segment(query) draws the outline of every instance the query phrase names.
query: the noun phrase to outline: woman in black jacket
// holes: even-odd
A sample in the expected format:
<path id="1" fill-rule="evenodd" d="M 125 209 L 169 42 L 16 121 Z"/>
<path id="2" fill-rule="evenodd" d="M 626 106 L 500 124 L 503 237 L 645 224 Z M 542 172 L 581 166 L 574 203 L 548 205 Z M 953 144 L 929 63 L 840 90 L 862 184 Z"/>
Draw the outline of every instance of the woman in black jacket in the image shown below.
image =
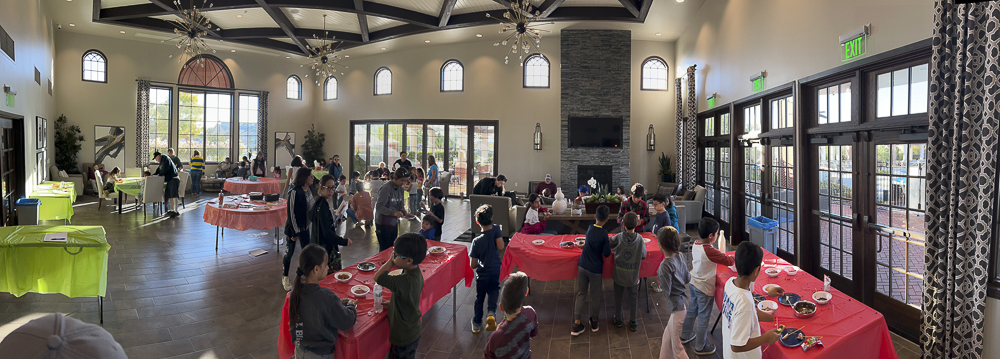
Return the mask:
<path id="1" fill-rule="evenodd" d="M 266 158 L 262 154 L 258 153 L 258 156 L 254 158 L 252 165 L 251 172 L 254 176 L 263 178 L 267 176 L 268 172 L 268 168 L 266 162 Z"/>
<path id="2" fill-rule="evenodd" d="M 337 184 L 332 175 L 328 174 L 321 177 L 319 191 L 320 197 L 317 198 L 309 211 L 310 232 L 310 236 L 314 243 L 321 245 L 326 249 L 329 259 L 329 274 L 342 269 L 341 257 L 340 255 L 339 246 L 348 246 L 352 244 L 351 240 L 339 236 L 336 233 L 338 222 L 335 213 L 337 209 L 332 205 Z"/>
<path id="3" fill-rule="evenodd" d="M 298 242 L 303 248 L 310 243 L 308 212 L 310 205 L 313 201 L 312 195 L 308 188 L 313 182 L 313 176 L 309 168 L 300 168 L 296 173 L 291 189 L 287 193 L 287 220 L 284 231 L 287 238 L 286 245 L 286 253 L 283 259 L 283 271 L 282 284 L 286 291 L 291 290 L 292 284 L 288 277 L 289 266 L 295 250 L 295 243 Z"/>

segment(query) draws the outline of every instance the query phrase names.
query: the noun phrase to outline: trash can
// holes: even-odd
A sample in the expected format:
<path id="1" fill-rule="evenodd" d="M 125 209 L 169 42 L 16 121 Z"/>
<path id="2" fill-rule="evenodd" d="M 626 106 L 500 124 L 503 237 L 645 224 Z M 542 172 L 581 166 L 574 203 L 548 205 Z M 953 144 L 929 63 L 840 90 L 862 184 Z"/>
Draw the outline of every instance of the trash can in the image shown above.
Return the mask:
<path id="1" fill-rule="evenodd" d="M 776 238 L 778 221 L 761 216 L 759 217 L 752 217 L 747 220 L 750 227 L 750 241 L 760 246 L 771 253 L 776 253 Z"/>
<path id="2" fill-rule="evenodd" d="M 34 198 L 21 198 L 16 203 L 16 208 L 18 221 L 18 225 L 38 225 L 40 199 Z"/>

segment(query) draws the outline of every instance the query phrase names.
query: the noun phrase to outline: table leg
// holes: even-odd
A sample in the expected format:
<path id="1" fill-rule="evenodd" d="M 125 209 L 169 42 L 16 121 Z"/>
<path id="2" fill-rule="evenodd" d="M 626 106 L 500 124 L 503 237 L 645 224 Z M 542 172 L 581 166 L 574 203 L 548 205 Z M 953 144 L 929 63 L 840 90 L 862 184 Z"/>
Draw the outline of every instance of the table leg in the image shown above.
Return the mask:
<path id="1" fill-rule="evenodd" d="M 647 278 L 643 278 L 644 285 L 646 297 L 647 313 L 650 313 L 649 294 L 648 283 Z"/>
<path id="2" fill-rule="evenodd" d="M 122 212 L 123 193 L 119 189 L 118 194 L 118 213 L 121 214 Z"/>
<path id="3" fill-rule="evenodd" d="M 99 311 L 100 324 L 101 322 L 103 325 L 103 297 L 99 296 L 98 295 Z"/>
<path id="4" fill-rule="evenodd" d="M 718 325 L 721 320 L 722 315 L 721 312 L 719 316 L 718 316 L 716 321 L 712 328 L 711 333 L 712 334 L 714 334 L 714 330 L 716 329 Z"/>
<path id="5" fill-rule="evenodd" d="M 219 231 L 220 227 L 218 226 L 217 225 L 216 240 L 216 245 L 215 249 L 217 253 L 218 251 L 218 247 L 219 235 Z"/>
<path id="6" fill-rule="evenodd" d="M 457 288 L 458 284 L 456 284 L 453 288 L 453 319 L 456 315 L 457 311 Z"/>

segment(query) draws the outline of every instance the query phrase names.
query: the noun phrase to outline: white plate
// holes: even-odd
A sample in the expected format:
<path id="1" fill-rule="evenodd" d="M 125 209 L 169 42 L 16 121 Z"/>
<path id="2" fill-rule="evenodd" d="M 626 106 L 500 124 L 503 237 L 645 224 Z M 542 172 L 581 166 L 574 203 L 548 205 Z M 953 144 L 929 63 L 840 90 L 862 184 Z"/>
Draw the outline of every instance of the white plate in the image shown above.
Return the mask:
<path id="1" fill-rule="evenodd" d="M 532 241 L 533 244 L 537 246 L 540 246 L 546 243 L 544 242 L 546 241 L 540 239 Z"/>
<path id="2" fill-rule="evenodd" d="M 786 267 L 785 270 L 786 274 L 790 276 L 795 276 L 799 270 L 797 267 Z"/>
<path id="3" fill-rule="evenodd" d="M 781 288 L 779 285 L 775 284 L 765 284 L 762 289 L 765 295 L 766 294 L 767 294 L 769 289 L 773 287 Z"/>
<path id="4" fill-rule="evenodd" d="M 651 239 L 643 237 L 643 239 L 644 243 L 648 243 L 651 242 Z"/>
<path id="5" fill-rule="evenodd" d="M 778 309 L 778 305 L 776 302 L 769 300 L 765 300 L 757 304 L 757 308 L 762 311 L 765 312 L 769 313 L 773 313 Z M 764 310 L 766 309 L 771 309 L 769 310 Z"/>
<path id="6" fill-rule="evenodd" d="M 769 277 L 773 278 L 778 276 L 781 272 L 782 271 L 776 268 L 768 268 L 766 269 L 765 270 L 765 274 Z"/>
<path id="7" fill-rule="evenodd" d="M 371 289 L 364 285 L 356 285 L 352 287 L 351 288 L 351 294 L 355 296 L 360 298 L 364 298 L 370 291 L 370 290 Z M 365 290 L 362 294 L 358 294 L 357 291 L 361 289 Z"/>
<path id="8" fill-rule="evenodd" d="M 334 272 L 334 277 L 337 281 L 341 283 L 345 283 L 349 281 L 353 276 L 351 273 L 347 272 L 336 272 L 335 274 Z M 341 279 L 340 276 L 345 274 L 347 275 L 347 279 Z"/>

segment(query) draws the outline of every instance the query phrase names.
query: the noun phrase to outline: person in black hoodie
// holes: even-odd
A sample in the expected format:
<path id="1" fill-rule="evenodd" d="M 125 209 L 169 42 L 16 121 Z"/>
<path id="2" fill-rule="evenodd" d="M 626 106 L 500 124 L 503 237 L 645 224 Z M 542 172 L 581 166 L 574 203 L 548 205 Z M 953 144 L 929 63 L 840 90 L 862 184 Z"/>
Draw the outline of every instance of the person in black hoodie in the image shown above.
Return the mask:
<path id="1" fill-rule="evenodd" d="M 177 204 L 179 200 L 179 187 L 178 170 L 173 161 L 167 156 L 162 155 L 160 152 L 154 152 L 153 157 L 155 161 L 159 162 L 159 166 L 153 175 L 163 176 L 165 184 L 164 193 L 164 198 L 168 200 L 169 204 L 169 209 L 166 213 L 172 218 L 178 216 L 177 208 Z"/>
<path id="2" fill-rule="evenodd" d="M 287 220 L 284 231 L 287 238 L 285 255 L 283 259 L 283 271 L 282 284 L 286 291 L 291 289 L 293 284 L 288 277 L 290 262 L 295 250 L 295 243 L 298 242 L 303 248 L 310 243 L 310 239 L 308 215 L 309 207 L 313 201 L 312 194 L 308 188 L 313 184 L 313 176 L 309 168 L 303 167 L 295 171 L 295 177 L 287 194 Z"/>
<path id="3" fill-rule="evenodd" d="M 327 174 L 322 177 L 320 181 L 319 197 L 316 199 L 309 212 L 308 218 L 310 223 L 311 232 L 310 236 L 313 241 L 321 246 L 325 247 L 329 257 L 329 274 L 342 269 L 341 259 L 339 246 L 348 246 L 352 244 L 351 240 L 339 236 L 336 232 L 337 226 L 339 223 L 335 214 L 336 208 L 332 205 L 336 187 L 336 182 L 332 175 Z"/>
<path id="4" fill-rule="evenodd" d="M 258 152 L 258 156 L 253 159 L 252 163 L 251 174 L 255 176 L 263 178 L 267 176 L 268 172 L 268 168 L 266 162 L 266 157 Z"/>
<path id="5" fill-rule="evenodd" d="M 333 357 L 338 336 L 338 331 L 351 329 L 355 325 L 357 317 L 356 300 L 348 299 L 346 305 L 331 289 L 321 287 L 318 283 L 327 276 L 327 256 L 322 248 L 315 244 L 311 244 L 303 248 L 293 287 L 288 302 L 288 312 L 290 334 L 295 346 L 295 358 Z"/>

